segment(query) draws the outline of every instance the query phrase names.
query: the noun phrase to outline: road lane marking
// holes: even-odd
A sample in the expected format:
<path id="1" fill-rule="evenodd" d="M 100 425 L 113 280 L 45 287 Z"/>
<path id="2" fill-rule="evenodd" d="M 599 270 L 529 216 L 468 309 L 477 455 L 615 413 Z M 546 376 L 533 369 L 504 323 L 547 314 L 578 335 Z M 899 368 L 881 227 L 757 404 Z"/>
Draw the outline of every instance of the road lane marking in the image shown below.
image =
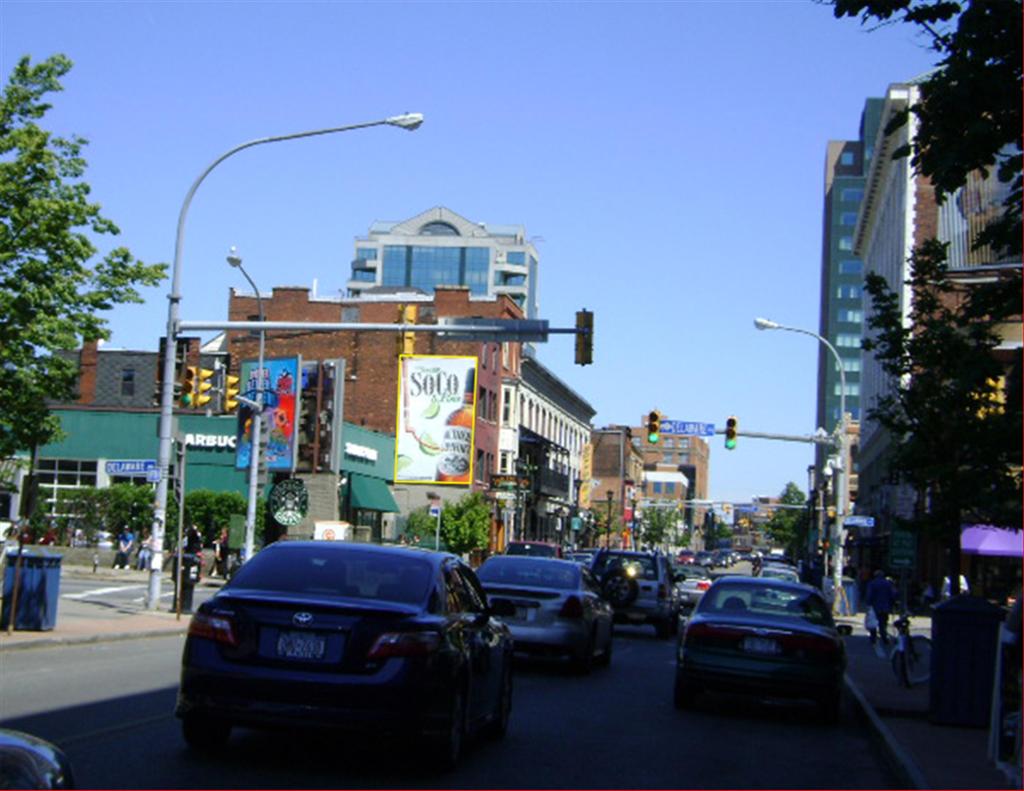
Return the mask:
<path id="1" fill-rule="evenodd" d="M 122 586 L 103 588 L 99 588 L 79 593 L 71 594 L 64 594 L 61 598 L 72 599 L 81 599 L 93 596 L 98 596 L 125 591 L 138 589 L 147 587 L 144 585 L 131 585 L 127 586 Z"/>

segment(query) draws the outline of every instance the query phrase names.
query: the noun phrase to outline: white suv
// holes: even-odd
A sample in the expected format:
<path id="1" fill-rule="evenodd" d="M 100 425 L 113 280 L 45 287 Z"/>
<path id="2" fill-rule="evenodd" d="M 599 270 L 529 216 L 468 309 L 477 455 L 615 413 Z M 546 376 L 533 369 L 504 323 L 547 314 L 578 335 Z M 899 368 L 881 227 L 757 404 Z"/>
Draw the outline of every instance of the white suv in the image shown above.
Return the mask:
<path id="1" fill-rule="evenodd" d="M 668 558 L 659 552 L 642 552 L 602 549 L 596 553 L 590 569 L 600 583 L 604 597 L 613 605 L 615 623 L 652 624 L 660 638 L 668 638 L 677 631 L 680 606 L 674 575 Z"/>

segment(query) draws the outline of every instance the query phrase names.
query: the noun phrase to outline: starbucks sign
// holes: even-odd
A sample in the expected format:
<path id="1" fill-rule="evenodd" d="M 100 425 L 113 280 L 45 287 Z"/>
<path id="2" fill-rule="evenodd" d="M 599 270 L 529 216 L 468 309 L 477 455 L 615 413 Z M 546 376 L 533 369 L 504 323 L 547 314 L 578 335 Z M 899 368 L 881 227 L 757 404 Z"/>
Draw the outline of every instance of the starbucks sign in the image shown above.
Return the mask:
<path id="1" fill-rule="evenodd" d="M 280 524 L 287 527 L 298 525 L 305 517 L 308 510 L 308 493 L 304 483 L 298 479 L 287 479 L 275 485 L 269 494 L 269 508 L 274 519 Z"/>

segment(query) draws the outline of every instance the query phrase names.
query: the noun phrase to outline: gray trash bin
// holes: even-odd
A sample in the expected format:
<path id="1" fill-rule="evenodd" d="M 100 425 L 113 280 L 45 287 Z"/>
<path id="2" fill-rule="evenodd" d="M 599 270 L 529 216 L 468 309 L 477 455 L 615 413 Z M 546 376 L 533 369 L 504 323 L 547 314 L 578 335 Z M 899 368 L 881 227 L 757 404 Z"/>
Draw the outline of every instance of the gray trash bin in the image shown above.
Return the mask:
<path id="1" fill-rule="evenodd" d="M 19 570 L 17 551 L 8 552 L 3 583 L 3 602 L 0 611 L 0 629 L 7 629 L 11 621 L 11 609 L 16 575 L 18 579 L 17 610 L 14 619 L 14 629 L 19 630 L 50 630 L 55 629 L 60 585 L 61 555 L 43 548 L 33 548 L 22 551 Z"/>
<path id="2" fill-rule="evenodd" d="M 999 627 L 1005 616 L 1003 609 L 977 597 L 962 595 L 950 599 L 933 608 L 930 690 L 930 713 L 932 723 L 984 727 L 989 726 Z"/>

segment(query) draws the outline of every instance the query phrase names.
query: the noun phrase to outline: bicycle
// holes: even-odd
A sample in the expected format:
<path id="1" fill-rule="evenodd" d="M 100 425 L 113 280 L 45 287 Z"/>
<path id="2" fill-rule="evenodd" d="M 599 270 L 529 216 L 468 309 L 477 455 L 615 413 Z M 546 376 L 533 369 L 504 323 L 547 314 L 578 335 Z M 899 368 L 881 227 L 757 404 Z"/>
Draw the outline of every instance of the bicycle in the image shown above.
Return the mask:
<path id="1" fill-rule="evenodd" d="M 910 621 L 908 615 L 901 615 L 893 621 L 893 626 L 897 633 L 895 646 L 891 655 L 891 663 L 898 682 L 903 686 L 909 688 L 917 684 L 927 682 L 930 676 L 931 640 L 923 635 L 910 635 Z"/>

